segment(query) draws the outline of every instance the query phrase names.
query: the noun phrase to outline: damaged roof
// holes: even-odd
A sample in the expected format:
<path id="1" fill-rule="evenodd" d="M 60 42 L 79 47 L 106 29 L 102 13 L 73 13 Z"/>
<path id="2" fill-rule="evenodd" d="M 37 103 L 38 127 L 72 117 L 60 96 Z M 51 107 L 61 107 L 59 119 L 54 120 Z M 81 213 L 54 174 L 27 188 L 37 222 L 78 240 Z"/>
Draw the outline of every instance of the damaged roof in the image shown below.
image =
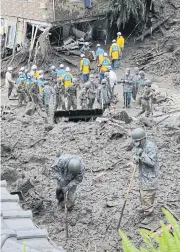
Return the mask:
<path id="1" fill-rule="evenodd" d="M 19 199 L 18 195 L 12 195 L 8 192 L 7 187 L 7 182 L 4 180 L 0 181 L 1 193 L 1 252 L 12 252 L 12 247 L 14 252 L 25 252 L 23 251 L 30 252 L 66 252 L 61 248 L 56 248 L 49 242 L 48 238 L 48 234 L 46 229 L 40 229 L 36 227 L 32 220 L 32 211 L 26 211 L 21 208 L 19 203 Z"/>

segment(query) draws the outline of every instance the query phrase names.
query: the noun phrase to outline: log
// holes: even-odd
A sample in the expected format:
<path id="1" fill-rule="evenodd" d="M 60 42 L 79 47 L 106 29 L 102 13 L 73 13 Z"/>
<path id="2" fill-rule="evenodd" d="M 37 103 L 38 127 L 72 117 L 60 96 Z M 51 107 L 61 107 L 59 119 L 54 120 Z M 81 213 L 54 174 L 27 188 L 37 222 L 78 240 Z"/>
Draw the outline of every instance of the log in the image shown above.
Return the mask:
<path id="1" fill-rule="evenodd" d="M 139 40 L 143 41 L 144 37 L 150 34 L 164 23 L 171 17 L 175 14 L 173 12 L 173 14 L 164 19 L 160 21 L 156 24 L 150 28 L 137 38 L 136 37 L 135 41 L 139 41 Z"/>
<path id="2" fill-rule="evenodd" d="M 72 31 L 73 35 L 74 35 L 78 38 L 84 38 L 86 33 L 84 33 L 84 32 L 79 30 L 75 28 L 72 28 Z"/>

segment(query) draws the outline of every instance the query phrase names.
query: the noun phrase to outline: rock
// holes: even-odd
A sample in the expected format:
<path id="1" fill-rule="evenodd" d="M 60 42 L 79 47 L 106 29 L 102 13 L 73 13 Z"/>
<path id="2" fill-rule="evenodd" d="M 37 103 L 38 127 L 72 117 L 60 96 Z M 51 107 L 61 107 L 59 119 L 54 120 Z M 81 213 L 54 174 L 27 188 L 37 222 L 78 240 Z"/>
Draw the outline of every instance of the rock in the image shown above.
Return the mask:
<path id="1" fill-rule="evenodd" d="M 5 180 L 9 183 L 15 182 L 18 178 L 18 175 L 15 169 L 7 167 L 5 171 L 2 171 L 1 176 L 1 180 Z"/>
<path id="2" fill-rule="evenodd" d="M 36 108 L 34 103 L 32 102 L 28 102 L 27 106 L 26 107 L 25 114 L 31 116 L 35 113 Z"/>
<path id="3" fill-rule="evenodd" d="M 127 124 L 131 123 L 132 122 L 132 118 L 129 116 L 125 110 L 122 111 L 114 115 L 113 118 L 119 120 L 123 121 Z"/>

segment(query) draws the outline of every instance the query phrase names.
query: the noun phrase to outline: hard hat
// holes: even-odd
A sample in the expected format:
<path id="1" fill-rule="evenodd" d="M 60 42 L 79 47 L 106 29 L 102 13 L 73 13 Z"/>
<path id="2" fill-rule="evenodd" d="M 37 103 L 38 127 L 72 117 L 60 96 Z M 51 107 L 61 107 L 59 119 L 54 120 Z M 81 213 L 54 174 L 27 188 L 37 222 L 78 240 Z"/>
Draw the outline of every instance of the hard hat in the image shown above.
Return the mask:
<path id="1" fill-rule="evenodd" d="M 103 84 L 107 83 L 106 80 L 107 79 L 102 79 L 101 83 Z"/>
<path id="2" fill-rule="evenodd" d="M 44 85 L 48 85 L 50 83 L 48 81 L 44 81 Z"/>
<path id="3" fill-rule="evenodd" d="M 24 69 L 26 70 L 23 72 L 28 73 L 28 69 Z"/>
<path id="4" fill-rule="evenodd" d="M 121 36 L 121 32 L 118 32 L 117 35 Z"/>
<path id="5" fill-rule="evenodd" d="M 109 55 L 105 52 L 104 51 L 104 56 L 107 57 Z"/>
<path id="6" fill-rule="evenodd" d="M 80 160 L 78 160 L 74 158 L 70 159 L 70 160 L 68 164 L 68 171 L 73 174 L 77 174 L 81 172 L 81 164 Z"/>
<path id="7" fill-rule="evenodd" d="M 94 78 L 94 74 L 90 74 L 89 77 L 90 78 Z"/>
<path id="8" fill-rule="evenodd" d="M 86 56 L 83 54 L 80 55 L 81 59 L 82 58 Z"/>
<path id="9" fill-rule="evenodd" d="M 24 72 L 25 71 L 25 67 L 21 67 L 20 70 L 20 71 Z"/>
<path id="10" fill-rule="evenodd" d="M 137 129 L 133 130 L 131 134 L 132 138 L 135 142 L 138 141 L 142 140 L 142 139 L 146 138 L 146 134 L 144 130 L 141 128 L 135 128 Z"/>
<path id="11" fill-rule="evenodd" d="M 39 75 L 41 75 L 45 72 L 42 70 L 40 70 L 38 71 Z"/>
<path id="12" fill-rule="evenodd" d="M 139 72 L 139 68 L 137 67 L 135 67 L 134 70 L 134 72 Z"/>
<path id="13" fill-rule="evenodd" d="M 145 76 L 145 72 L 144 71 L 140 71 L 139 74 L 141 76 Z"/>
<path id="14" fill-rule="evenodd" d="M 151 87 L 152 81 L 148 79 L 144 81 L 144 85 L 146 85 L 150 87 Z"/>
<path id="15" fill-rule="evenodd" d="M 32 77 L 31 73 L 27 73 L 27 77 Z"/>
<path id="16" fill-rule="evenodd" d="M 111 42 L 116 43 L 116 40 L 115 39 Z"/>
<path id="17" fill-rule="evenodd" d="M 52 67 L 49 69 L 54 70 L 57 68 L 55 66 L 50 66 Z"/>
<path id="18" fill-rule="evenodd" d="M 108 67 L 107 65 L 107 69 L 110 70 L 113 68 L 109 65 Z"/>
<path id="19" fill-rule="evenodd" d="M 8 71 L 12 71 L 14 69 L 12 67 L 8 67 L 7 69 Z"/>
<path id="20" fill-rule="evenodd" d="M 23 72 L 21 71 L 17 74 L 20 76 L 24 75 L 23 74 Z"/>
<path id="21" fill-rule="evenodd" d="M 68 67 L 66 67 L 65 71 L 68 72 L 70 72 L 70 68 Z"/>
<path id="22" fill-rule="evenodd" d="M 85 42 L 85 45 L 89 45 L 89 43 L 87 42 Z"/>
<path id="23" fill-rule="evenodd" d="M 77 82 L 77 78 L 73 78 L 72 81 L 73 83 Z"/>
<path id="24" fill-rule="evenodd" d="M 60 64 L 60 68 L 64 68 L 64 64 Z"/>
<path id="25" fill-rule="evenodd" d="M 43 79 L 44 77 L 44 75 L 42 73 L 39 77 L 39 79 Z"/>
<path id="26" fill-rule="evenodd" d="M 105 72 L 104 75 L 105 77 L 109 77 L 109 72 Z"/>
<path id="27" fill-rule="evenodd" d="M 99 45 L 98 43 L 96 47 L 100 47 L 100 43 Z"/>
<path id="28" fill-rule="evenodd" d="M 37 68 L 36 64 L 35 66 L 34 64 L 31 68 L 32 70 L 36 70 Z"/>

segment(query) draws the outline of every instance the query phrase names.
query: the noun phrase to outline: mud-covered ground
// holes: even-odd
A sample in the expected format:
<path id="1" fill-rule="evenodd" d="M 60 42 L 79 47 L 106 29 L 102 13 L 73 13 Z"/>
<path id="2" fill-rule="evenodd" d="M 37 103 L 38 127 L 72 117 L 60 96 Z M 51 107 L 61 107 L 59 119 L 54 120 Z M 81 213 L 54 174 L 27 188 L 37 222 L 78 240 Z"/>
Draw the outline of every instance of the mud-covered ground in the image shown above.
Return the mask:
<path id="1" fill-rule="evenodd" d="M 21 204 L 26 209 L 33 209 L 35 223 L 41 227 L 46 227 L 52 240 L 57 244 L 61 245 L 70 252 L 89 251 L 120 251 L 120 240 L 119 235 L 116 229 L 121 209 L 131 174 L 132 169 L 126 165 L 130 161 L 131 155 L 131 143 L 130 132 L 137 126 L 144 126 L 138 121 L 128 124 L 109 122 L 103 123 L 96 122 L 82 123 L 61 123 L 57 125 L 49 132 L 44 131 L 43 121 L 36 113 L 33 117 L 23 116 L 23 112 L 13 115 L 7 115 L 2 121 L 2 139 L 1 143 L 2 157 L 2 178 L 7 180 L 10 190 L 22 190 L 26 199 Z M 155 216 L 150 228 L 157 229 L 162 218 L 161 206 L 167 204 L 180 217 L 179 191 L 180 187 L 180 137 L 178 125 L 160 124 L 159 126 L 145 127 L 149 138 L 156 142 L 160 150 L 161 155 L 159 185 L 156 203 Z M 53 178 L 50 167 L 58 152 L 64 154 L 69 153 L 79 155 L 83 157 L 86 167 L 84 179 L 82 183 L 78 186 L 76 204 L 73 210 L 68 214 L 69 232 L 70 239 L 65 239 L 65 214 L 57 205 L 55 194 L 56 182 Z M 137 245 L 141 243 L 138 233 L 138 228 L 142 219 L 136 211 L 139 201 L 137 174 L 131 194 L 126 206 L 122 223 L 122 227 Z M 29 179 L 31 183 L 26 183 Z"/>

